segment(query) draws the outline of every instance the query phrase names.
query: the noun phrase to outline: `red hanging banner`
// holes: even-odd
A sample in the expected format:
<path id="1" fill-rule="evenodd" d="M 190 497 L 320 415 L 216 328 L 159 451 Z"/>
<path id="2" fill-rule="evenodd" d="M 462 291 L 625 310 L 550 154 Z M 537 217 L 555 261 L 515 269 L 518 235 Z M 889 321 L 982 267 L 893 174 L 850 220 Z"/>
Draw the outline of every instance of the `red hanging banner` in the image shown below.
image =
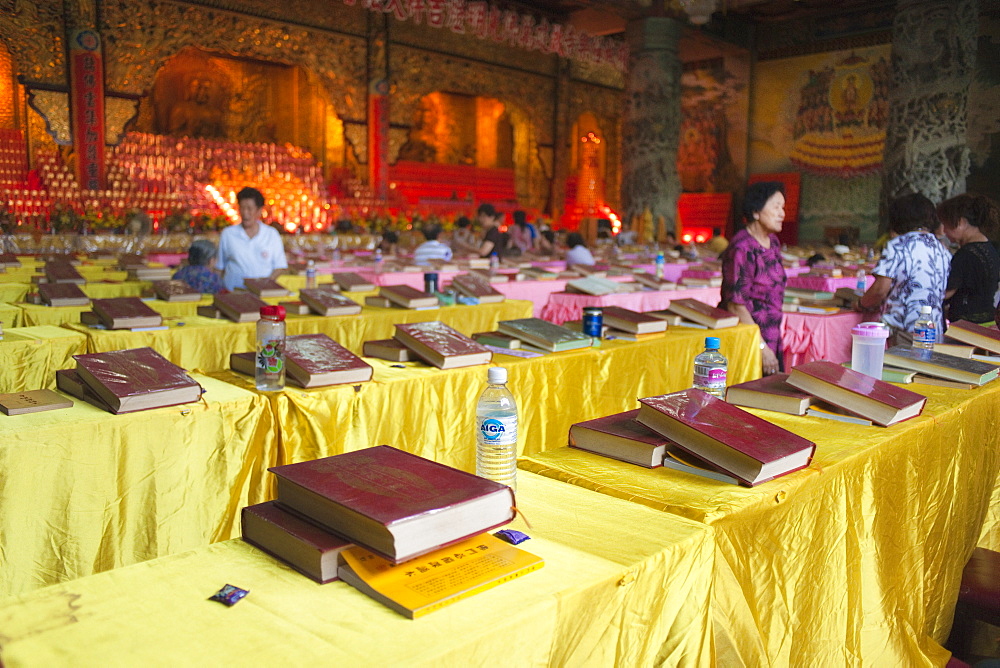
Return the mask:
<path id="1" fill-rule="evenodd" d="M 370 86 L 368 100 L 368 145 L 367 150 L 369 181 L 369 186 L 377 200 L 385 200 L 388 195 L 388 131 L 389 127 L 388 108 L 388 82 L 384 80 L 376 80 Z"/>
<path id="2" fill-rule="evenodd" d="M 72 131 L 76 161 L 76 175 L 81 188 L 92 190 L 103 189 L 105 177 L 105 131 L 103 63 L 100 36 L 96 31 L 87 29 L 73 31 L 70 38 L 70 56 Z"/>

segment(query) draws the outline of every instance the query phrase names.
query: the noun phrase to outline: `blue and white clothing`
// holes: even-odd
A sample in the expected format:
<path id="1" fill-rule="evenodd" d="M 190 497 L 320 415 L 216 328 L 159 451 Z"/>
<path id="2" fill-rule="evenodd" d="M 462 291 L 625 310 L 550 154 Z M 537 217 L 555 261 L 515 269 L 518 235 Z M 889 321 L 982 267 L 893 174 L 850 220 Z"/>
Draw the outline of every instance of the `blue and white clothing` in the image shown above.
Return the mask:
<path id="1" fill-rule="evenodd" d="M 280 235 L 275 228 L 260 222 L 257 234 L 251 239 L 240 223 L 224 228 L 220 236 L 216 267 L 224 272 L 223 277 L 224 286 L 229 292 L 237 288 L 244 288 L 244 278 L 269 278 L 274 270 L 287 268 L 287 260 Z"/>
<path id="2" fill-rule="evenodd" d="M 938 341 L 941 341 L 944 329 L 943 302 L 950 269 L 951 256 L 938 239 L 932 233 L 921 231 L 912 231 L 890 240 L 873 272 L 875 276 L 888 278 L 893 281 L 885 304 L 882 320 L 893 329 L 911 332 L 919 316 L 920 307 L 926 305 L 932 307 L 932 316 L 937 323 Z"/>
<path id="3" fill-rule="evenodd" d="M 452 257 L 452 249 L 447 245 L 436 240 L 427 240 L 415 249 L 413 259 L 415 264 L 421 266 L 425 266 L 430 264 L 430 260 L 441 260 L 445 262 L 451 261 Z"/>
<path id="4" fill-rule="evenodd" d="M 568 268 L 574 265 L 578 265 L 591 266 L 595 264 L 595 259 L 587 247 L 582 245 L 578 245 L 568 250 L 566 254 L 565 259 Z"/>

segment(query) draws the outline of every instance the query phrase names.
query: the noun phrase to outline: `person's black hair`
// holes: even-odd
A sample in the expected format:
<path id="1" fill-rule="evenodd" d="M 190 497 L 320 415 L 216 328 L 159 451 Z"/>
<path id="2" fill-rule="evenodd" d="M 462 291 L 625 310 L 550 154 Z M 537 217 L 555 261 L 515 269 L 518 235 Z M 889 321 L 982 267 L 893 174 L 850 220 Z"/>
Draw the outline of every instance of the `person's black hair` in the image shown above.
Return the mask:
<path id="1" fill-rule="evenodd" d="M 937 208 L 938 217 L 947 229 L 953 229 L 957 226 L 960 219 L 964 217 L 970 225 L 979 229 L 981 233 L 990 238 L 994 237 L 1000 229 L 1000 209 L 994 201 L 985 196 L 967 193 L 949 199 L 941 203 Z"/>
<path id="2" fill-rule="evenodd" d="M 430 241 L 435 240 L 438 238 L 442 230 L 440 225 L 436 224 L 433 224 L 426 226 L 422 229 L 422 233 L 426 240 Z"/>
<path id="3" fill-rule="evenodd" d="M 817 253 L 808 258 L 806 263 L 808 267 L 812 267 L 815 265 L 826 261 L 826 258 L 823 254 Z"/>
<path id="4" fill-rule="evenodd" d="M 217 253 L 217 249 L 215 245 L 212 241 L 205 239 L 201 239 L 193 242 L 189 248 L 188 255 L 188 264 L 194 266 L 206 266 Z"/>
<path id="5" fill-rule="evenodd" d="M 457 228 L 463 229 L 470 226 L 471 222 L 467 216 L 461 216 L 457 219 L 455 224 Z"/>
<path id="6" fill-rule="evenodd" d="M 747 188 L 743 201 L 743 215 L 745 220 L 749 222 L 753 220 L 753 216 L 761 211 L 764 207 L 769 199 L 776 193 L 781 192 L 784 196 L 784 184 L 777 181 L 765 181 L 752 184 Z"/>
<path id="7" fill-rule="evenodd" d="M 477 211 L 477 215 L 486 215 L 491 218 L 495 218 L 498 217 L 498 212 L 492 204 L 488 203 L 483 203 L 479 205 Z"/>
<path id="8" fill-rule="evenodd" d="M 566 245 L 571 249 L 577 246 L 585 246 L 585 242 L 583 237 L 580 233 L 576 232 L 572 232 L 567 236 Z"/>
<path id="9" fill-rule="evenodd" d="M 526 213 L 521 210 L 515 210 L 512 215 L 513 217 L 513 221 L 517 226 L 523 227 L 527 225 Z"/>
<path id="10" fill-rule="evenodd" d="M 398 243 L 399 237 L 396 232 L 391 230 L 387 230 L 382 234 L 384 241 L 392 244 Z"/>
<path id="11" fill-rule="evenodd" d="M 554 245 L 555 241 L 555 233 L 551 230 L 544 230 L 540 232 L 541 236 L 545 238 L 549 242 Z"/>
<path id="12" fill-rule="evenodd" d="M 936 209 L 932 201 L 922 194 L 918 193 L 913 193 L 896 198 L 891 201 L 888 208 L 889 229 L 898 234 L 903 234 L 920 228 L 924 228 L 931 232 L 936 231 L 940 224 L 937 216 Z"/>
<path id="13" fill-rule="evenodd" d="M 255 188 L 251 187 L 245 187 L 237 193 L 237 202 L 244 200 L 253 200 L 257 207 L 259 208 L 264 206 L 265 202 L 263 194 Z"/>
<path id="14" fill-rule="evenodd" d="M 719 227 L 713 227 L 712 229 L 712 233 L 713 237 L 717 237 L 722 236 L 722 229 Z"/>
<path id="15" fill-rule="evenodd" d="M 350 219 L 345 218 L 338 221 L 336 225 L 336 231 L 341 232 L 348 233 L 353 231 L 353 225 Z"/>

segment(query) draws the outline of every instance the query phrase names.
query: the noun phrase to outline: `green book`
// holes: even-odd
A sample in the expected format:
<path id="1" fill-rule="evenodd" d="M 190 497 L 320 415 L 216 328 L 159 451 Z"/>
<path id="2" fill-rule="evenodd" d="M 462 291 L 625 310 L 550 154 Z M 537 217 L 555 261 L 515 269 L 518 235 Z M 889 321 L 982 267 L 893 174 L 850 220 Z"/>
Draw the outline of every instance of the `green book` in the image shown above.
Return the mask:
<path id="1" fill-rule="evenodd" d="M 891 367 L 883 366 L 881 379 L 885 382 L 890 382 L 902 384 L 912 383 L 916 372 L 913 372 Z M 852 368 L 850 362 L 846 362 L 841 365 L 848 369 Z"/>
<path id="2" fill-rule="evenodd" d="M 592 343 L 591 338 L 581 332 L 574 331 L 538 318 L 526 318 L 513 320 L 499 321 L 498 326 L 499 332 L 518 339 L 542 349 L 551 352 L 558 352 L 590 347 Z"/>

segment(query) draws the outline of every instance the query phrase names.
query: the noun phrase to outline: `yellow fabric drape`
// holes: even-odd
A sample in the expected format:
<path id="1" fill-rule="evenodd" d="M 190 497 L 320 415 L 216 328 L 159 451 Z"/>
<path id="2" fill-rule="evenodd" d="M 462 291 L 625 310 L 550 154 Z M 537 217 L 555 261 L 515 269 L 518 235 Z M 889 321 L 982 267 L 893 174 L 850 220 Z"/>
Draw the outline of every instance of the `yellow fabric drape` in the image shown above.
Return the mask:
<path id="1" fill-rule="evenodd" d="M 0 393 L 16 392 L 41 388 L 55 389 L 55 370 L 76 367 L 72 355 L 86 353 L 86 336 L 58 327 L 40 326 L 5 329 L 3 338 L 0 342 Z"/>
<path id="2" fill-rule="evenodd" d="M 521 468 L 715 526 L 717 549 L 713 611 L 720 665 L 943 665 L 948 655 L 940 646 L 948 634 L 962 570 L 980 536 L 996 532 L 998 474 L 1000 470 L 1000 432 L 995 428 L 1000 382 L 972 391 L 951 390 L 915 384 L 909 387 L 929 396 L 923 416 L 886 428 L 843 425 L 826 420 L 757 411 L 760 416 L 818 443 L 811 467 L 749 490 L 666 469 L 644 469 L 568 448 L 533 455 L 520 461 Z"/>
<path id="3" fill-rule="evenodd" d="M 71 409 L 0 418 L 0 598 L 61 581 L 197 547 L 238 535 L 239 508 L 265 499 L 266 469 L 277 462 L 277 442 L 271 413 L 264 397 L 210 378 L 195 376 L 207 391 L 199 403 L 115 416 L 78 400 Z"/>
<path id="4" fill-rule="evenodd" d="M 21 309 L 16 305 L 0 301 L 0 322 L 5 329 L 22 326 L 22 316 Z"/>
<path id="5" fill-rule="evenodd" d="M 518 504 L 533 524 L 528 529 L 519 518 L 511 525 L 533 537 L 521 547 L 544 558 L 544 568 L 413 621 L 408 620 L 343 583 L 317 584 L 241 541 L 228 542 L 59 585 L 0 603 L 0 657 L 6 666 L 106 665 L 108 661 L 130 664 L 214 665 L 236 661 L 250 665 L 278 664 L 447 666 L 503 664 L 521 666 L 706 666 L 712 664 L 709 611 L 713 554 L 711 528 L 522 472 L 519 477 Z M 226 582 L 250 590 L 248 596 L 230 609 L 206 599 Z"/>

